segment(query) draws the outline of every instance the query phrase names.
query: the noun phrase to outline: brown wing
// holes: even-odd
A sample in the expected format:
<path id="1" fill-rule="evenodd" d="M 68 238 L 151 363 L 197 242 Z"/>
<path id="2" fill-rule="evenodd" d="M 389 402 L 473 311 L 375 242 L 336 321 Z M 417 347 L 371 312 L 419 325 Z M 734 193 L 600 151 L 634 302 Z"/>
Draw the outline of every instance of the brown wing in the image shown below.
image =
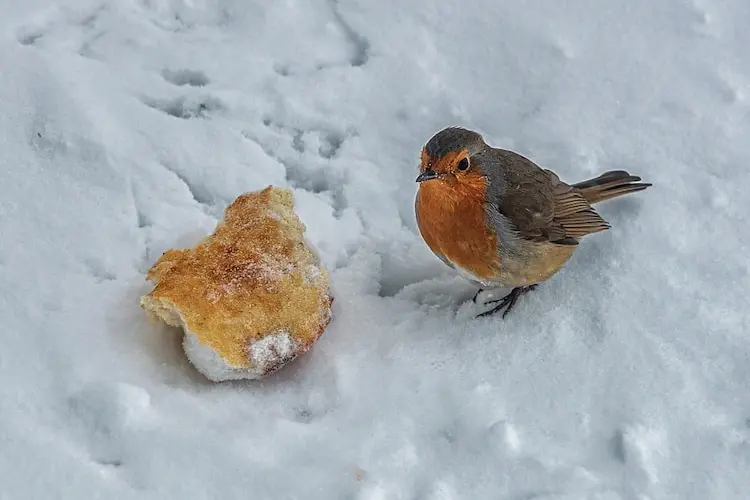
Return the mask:
<path id="1" fill-rule="evenodd" d="M 564 229 L 566 237 L 577 239 L 589 234 L 609 229 L 609 224 L 600 216 L 583 196 L 576 190 L 563 182 L 559 182 L 555 189 L 555 213 L 553 219 L 556 223 Z"/>
<path id="2" fill-rule="evenodd" d="M 590 233 L 607 229 L 609 226 L 580 194 L 551 171 L 543 169 L 524 157 L 511 151 L 495 149 L 494 153 L 500 157 L 499 172 L 490 175 L 492 188 L 488 192 L 488 201 L 496 205 L 499 211 L 514 227 L 520 237 L 528 240 L 568 245 L 576 245 L 578 238 Z"/>

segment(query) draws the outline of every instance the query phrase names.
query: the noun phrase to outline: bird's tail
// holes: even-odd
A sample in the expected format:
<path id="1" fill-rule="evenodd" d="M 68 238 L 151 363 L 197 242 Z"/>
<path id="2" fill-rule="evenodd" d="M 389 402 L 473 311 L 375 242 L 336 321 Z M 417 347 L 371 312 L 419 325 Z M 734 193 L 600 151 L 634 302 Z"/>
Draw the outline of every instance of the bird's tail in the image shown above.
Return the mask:
<path id="1" fill-rule="evenodd" d="M 641 178 L 630 174 L 622 170 L 606 172 L 594 178 L 577 183 L 572 185 L 573 188 L 577 189 L 586 200 L 592 204 L 600 202 L 626 194 L 643 190 L 652 185 L 649 183 L 641 183 Z"/>

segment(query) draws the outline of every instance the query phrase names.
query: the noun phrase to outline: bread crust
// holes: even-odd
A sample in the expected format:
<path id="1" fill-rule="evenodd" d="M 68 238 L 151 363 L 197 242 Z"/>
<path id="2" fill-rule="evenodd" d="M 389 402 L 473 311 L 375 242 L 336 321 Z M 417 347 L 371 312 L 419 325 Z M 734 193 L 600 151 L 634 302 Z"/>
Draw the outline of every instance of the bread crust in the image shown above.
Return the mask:
<path id="1" fill-rule="evenodd" d="M 241 378 L 256 379 L 269 375 L 312 347 L 331 321 L 332 296 L 327 273 L 314 250 L 304 238 L 305 227 L 295 213 L 292 192 L 288 189 L 269 186 L 262 190 L 240 195 L 226 210 L 214 233 L 191 249 L 169 249 L 157 260 L 148 272 L 147 278 L 155 284 L 153 290 L 141 298 L 141 306 L 152 316 L 168 324 L 185 330 L 184 350 L 196 368 L 210 379 L 216 381 Z"/>

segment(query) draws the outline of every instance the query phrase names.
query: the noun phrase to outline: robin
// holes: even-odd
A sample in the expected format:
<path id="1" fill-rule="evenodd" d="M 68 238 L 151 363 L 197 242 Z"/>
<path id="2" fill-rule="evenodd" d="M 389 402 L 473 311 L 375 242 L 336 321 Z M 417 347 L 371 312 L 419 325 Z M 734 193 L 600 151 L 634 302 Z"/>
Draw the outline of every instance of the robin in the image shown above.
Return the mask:
<path id="1" fill-rule="evenodd" d="M 559 271 L 572 255 L 583 236 L 609 229 L 609 224 L 592 208 L 592 204 L 645 189 L 652 184 L 639 182 L 641 178 L 620 170 L 606 172 L 595 178 L 570 185 L 564 182 L 553 172 L 542 168 L 518 153 L 489 146 L 480 134 L 463 128 L 449 127 L 435 134 L 422 149 L 415 209 L 419 230 L 426 244 L 442 261 L 479 287 L 473 302 L 483 289 L 513 287 L 502 299 L 487 302 L 496 305 L 477 317 L 492 315 L 505 308 L 504 318 L 520 297 Z"/>

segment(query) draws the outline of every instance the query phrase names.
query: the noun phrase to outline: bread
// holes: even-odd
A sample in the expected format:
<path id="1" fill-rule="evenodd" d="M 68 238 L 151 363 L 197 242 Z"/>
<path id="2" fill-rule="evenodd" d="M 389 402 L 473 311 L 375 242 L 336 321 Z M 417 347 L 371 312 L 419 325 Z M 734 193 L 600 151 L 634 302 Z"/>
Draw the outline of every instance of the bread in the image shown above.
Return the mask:
<path id="1" fill-rule="evenodd" d="M 185 333 L 183 347 L 191 363 L 210 380 L 255 379 L 267 376 L 309 349 L 322 334 L 331 320 L 332 297 L 327 273 L 317 256 L 304 239 L 305 226 L 295 214 L 292 193 L 289 189 L 270 186 L 262 190 L 241 195 L 226 210 L 214 233 L 191 249 L 172 249 L 165 252 L 148 272 L 147 277 L 155 285 L 153 290 L 141 298 L 141 306 L 152 316 L 172 326 L 182 327 Z"/>

